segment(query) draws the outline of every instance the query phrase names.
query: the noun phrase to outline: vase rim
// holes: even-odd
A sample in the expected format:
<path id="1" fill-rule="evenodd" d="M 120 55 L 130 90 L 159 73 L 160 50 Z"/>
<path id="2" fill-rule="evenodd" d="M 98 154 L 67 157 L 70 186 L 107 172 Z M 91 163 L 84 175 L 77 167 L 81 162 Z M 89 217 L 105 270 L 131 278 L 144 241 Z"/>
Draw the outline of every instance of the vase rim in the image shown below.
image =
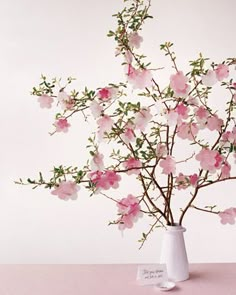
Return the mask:
<path id="1" fill-rule="evenodd" d="M 168 232 L 185 232 L 186 230 L 186 228 L 181 225 L 177 224 L 179 223 L 174 223 L 174 225 L 167 225 L 166 228 Z"/>

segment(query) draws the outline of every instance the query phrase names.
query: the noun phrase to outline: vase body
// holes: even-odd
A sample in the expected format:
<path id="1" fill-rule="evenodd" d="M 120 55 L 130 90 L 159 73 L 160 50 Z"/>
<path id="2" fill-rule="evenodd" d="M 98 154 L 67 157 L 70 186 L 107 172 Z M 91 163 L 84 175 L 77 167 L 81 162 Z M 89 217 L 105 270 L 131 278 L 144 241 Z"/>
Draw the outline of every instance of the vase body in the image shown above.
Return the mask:
<path id="1" fill-rule="evenodd" d="M 183 233 L 187 230 L 184 227 L 177 225 L 173 226 L 167 226 L 167 229 L 164 234 L 160 259 L 160 263 L 166 264 L 167 269 L 168 279 L 177 282 L 187 280 L 189 277 L 189 265 L 185 245 L 184 237 Z"/>

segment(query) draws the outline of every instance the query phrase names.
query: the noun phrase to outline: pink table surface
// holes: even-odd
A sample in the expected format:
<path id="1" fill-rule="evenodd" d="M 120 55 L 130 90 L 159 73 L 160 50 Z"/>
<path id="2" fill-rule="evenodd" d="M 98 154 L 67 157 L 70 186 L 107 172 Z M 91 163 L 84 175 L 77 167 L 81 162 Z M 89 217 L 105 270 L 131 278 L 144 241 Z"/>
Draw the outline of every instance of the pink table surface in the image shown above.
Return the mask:
<path id="1" fill-rule="evenodd" d="M 139 286 L 136 281 L 137 265 L 132 264 L 128 265 L 109 265 L 0 265 L 0 295 L 95 295 L 139 295 L 166 294 L 156 290 L 151 286 Z M 209 295 L 236 295 L 236 263 L 223 263 L 219 264 L 194 264 L 190 265 L 190 279 L 184 282 L 178 283 L 175 289 L 171 290 L 168 294 Z"/>

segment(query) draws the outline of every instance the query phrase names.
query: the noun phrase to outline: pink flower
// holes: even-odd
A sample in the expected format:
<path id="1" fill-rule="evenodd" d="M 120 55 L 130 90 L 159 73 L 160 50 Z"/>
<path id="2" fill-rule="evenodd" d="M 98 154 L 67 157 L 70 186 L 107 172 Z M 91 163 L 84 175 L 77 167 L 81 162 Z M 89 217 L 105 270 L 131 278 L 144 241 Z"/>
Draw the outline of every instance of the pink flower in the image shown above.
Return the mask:
<path id="1" fill-rule="evenodd" d="M 206 126 L 208 118 L 210 114 L 208 110 L 205 107 L 201 106 L 198 108 L 196 108 L 194 112 L 195 112 L 195 116 L 198 124 L 199 129 L 204 129 Z"/>
<path id="2" fill-rule="evenodd" d="M 232 86 L 236 91 L 236 82 L 234 82 L 233 81 Z"/>
<path id="3" fill-rule="evenodd" d="M 142 108 L 140 111 L 135 114 L 134 125 L 135 123 L 136 128 L 142 130 L 140 131 L 144 131 L 146 127 L 152 118 L 152 116 L 149 108 Z"/>
<path id="4" fill-rule="evenodd" d="M 104 166 L 103 159 L 104 157 L 102 153 L 101 155 L 98 151 L 93 157 L 91 161 L 91 165 L 90 163 L 91 169 L 93 171 L 99 171 L 104 170 Z"/>
<path id="5" fill-rule="evenodd" d="M 40 107 L 43 108 L 48 108 L 48 109 L 52 107 L 53 99 L 52 97 L 45 94 L 42 95 L 38 97 L 38 102 L 40 103 Z"/>
<path id="6" fill-rule="evenodd" d="M 117 93 L 117 89 L 116 89 L 112 87 L 107 87 L 100 89 L 98 92 L 97 96 L 101 101 L 106 102 L 113 98 Z"/>
<path id="7" fill-rule="evenodd" d="M 142 217 L 141 207 L 137 198 L 130 194 L 125 198 L 121 199 L 117 204 L 118 210 L 118 214 L 122 215 L 120 219 L 118 220 L 119 222 L 119 228 L 120 230 L 124 230 L 126 228 L 132 228 L 134 223 L 135 222 L 139 219 L 138 218 Z"/>
<path id="8" fill-rule="evenodd" d="M 176 111 L 181 119 L 187 119 L 188 117 L 189 108 L 182 103 L 181 103 L 176 107 Z"/>
<path id="9" fill-rule="evenodd" d="M 74 106 L 75 104 L 74 99 L 73 99 L 64 91 L 60 91 L 58 94 L 57 98 L 62 107 L 62 109 L 67 110 L 71 110 Z"/>
<path id="10" fill-rule="evenodd" d="M 216 69 L 215 71 L 217 79 L 219 80 L 217 81 L 221 81 L 229 76 L 229 67 L 227 65 L 223 64 L 219 64 Z"/>
<path id="11" fill-rule="evenodd" d="M 159 159 L 167 155 L 167 149 L 166 144 L 164 144 L 158 143 L 156 149 L 156 155 L 158 159 Z"/>
<path id="12" fill-rule="evenodd" d="M 194 139 L 198 132 L 199 131 L 197 126 L 196 123 L 187 123 L 183 122 L 180 126 L 178 126 L 177 130 L 177 134 L 181 139 L 185 139 L 192 140 Z"/>
<path id="13" fill-rule="evenodd" d="M 111 188 L 115 188 L 115 189 L 119 187 L 119 182 L 121 179 L 120 175 L 119 175 L 114 171 L 108 170 L 104 172 L 98 171 L 92 172 L 88 175 L 91 181 L 95 186 L 97 190 L 98 190 L 102 189 L 107 190 Z"/>
<path id="14" fill-rule="evenodd" d="M 57 120 L 54 124 L 56 128 L 56 131 L 59 132 L 64 132 L 64 133 L 68 132 L 68 128 L 71 126 L 68 122 L 67 119 L 63 118 L 61 118 Z"/>
<path id="15" fill-rule="evenodd" d="M 152 85 L 152 74 L 150 70 L 144 69 L 134 69 L 130 63 L 128 66 L 127 78 L 128 82 L 132 85 L 134 89 L 143 89 Z"/>
<path id="16" fill-rule="evenodd" d="M 234 103 L 236 103 L 236 93 L 235 95 L 234 93 L 233 98 Z"/>
<path id="17" fill-rule="evenodd" d="M 124 162 L 124 165 L 125 169 L 130 169 L 127 172 L 128 175 L 134 174 L 138 174 L 137 175 L 140 173 L 140 169 L 138 169 L 142 167 L 142 165 L 141 161 L 136 159 L 132 157 L 130 158 Z"/>
<path id="18" fill-rule="evenodd" d="M 198 107 L 196 111 L 195 109 L 195 114 L 198 120 L 206 120 L 209 115 L 209 113 L 207 109 L 205 107 L 201 106 L 199 108 Z"/>
<path id="19" fill-rule="evenodd" d="M 177 110 L 170 110 L 167 114 L 166 116 L 167 120 L 167 124 L 170 126 L 175 126 L 178 122 L 179 124 L 178 120 L 179 122 L 179 116 L 177 112 L 175 111 Z"/>
<path id="20" fill-rule="evenodd" d="M 231 165 L 228 163 L 226 162 L 222 165 L 221 170 L 221 174 L 220 179 L 226 179 L 230 177 Z"/>
<path id="21" fill-rule="evenodd" d="M 162 173 L 165 174 L 169 174 L 173 173 L 174 174 L 176 170 L 176 164 L 174 160 L 171 156 L 168 155 L 166 158 L 166 159 L 161 160 L 160 163 L 160 167 L 162 167 L 163 168 Z"/>
<path id="22" fill-rule="evenodd" d="M 124 55 L 125 62 L 129 64 L 131 64 L 133 59 L 133 56 L 131 52 L 130 51 L 126 51 Z"/>
<path id="23" fill-rule="evenodd" d="M 195 187 L 197 184 L 199 178 L 197 174 L 196 173 L 194 174 L 189 176 L 189 180 L 191 185 Z"/>
<path id="24" fill-rule="evenodd" d="M 88 172 L 88 176 L 93 184 L 95 184 L 96 187 L 99 188 L 99 184 L 104 174 L 104 172 L 100 171 L 93 171 L 89 173 Z"/>
<path id="25" fill-rule="evenodd" d="M 96 119 L 101 116 L 103 109 L 102 107 L 97 101 L 93 100 L 90 105 L 89 107 L 92 114 L 95 119 Z"/>
<path id="26" fill-rule="evenodd" d="M 137 32 L 133 32 L 129 34 L 128 38 L 129 42 L 129 46 L 132 47 L 134 47 L 138 49 L 140 47 L 140 43 L 144 40 L 143 39 Z"/>
<path id="27" fill-rule="evenodd" d="M 202 77 L 202 81 L 203 85 L 207 86 L 208 87 L 212 87 L 215 83 L 216 85 L 217 81 L 216 72 L 212 70 L 208 70 L 206 74 L 203 76 Z"/>
<path id="28" fill-rule="evenodd" d="M 51 194 L 56 195 L 61 199 L 65 200 L 69 200 L 70 199 L 75 200 L 77 197 L 77 193 L 79 189 L 79 188 L 75 182 L 69 181 L 62 181 L 57 188 L 52 191 Z"/>
<path id="29" fill-rule="evenodd" d="M 182 71 L 180 71 L 176 73 L 178 74 L 171 75 L 170 80 L 170 87 L 173 89 L 176 96 L 185 97 L 187 96 L 190 89 L 190 86 L 186 83 L 188 82 L 188 78 L 185 76 L 184 76 Z"/>
<path id="30" fill-rule="evenodd" d="M 209 117 L 207 121 L 206 127 L 210 130 L 213 131 L 215 130 L 219 132 L 221 131 L 221 127 L 222 127 L 224 123 L 222 119 L 218 118 L 218 116 L 216 115 Z"/>
<path id="31" fill-rule="evenodd" d="M 211 150 L 204 148 L 196 155 L 196 160 L 200 161 L 200 165 L 202 169 L 207 170 L 212 173 L 213 173 L 219 168 L 222 163 L 223 159 L 219 152 L 214 150 Z"/>
<path id="32" fill-rule="evenodd" d="M 111 186 L 109 187 L 115 188 L 115 189 L 119 187 L 119 183 L 118 183 L 121 179 L 120 175 L 119 175 L 114 171 L 107 170 L 104 175 L 105 177 L 105 182 L 106 182 Z"/>
<path id="33" fill-rule="evenodd" d="M 229 208 L 225 210 L 224 211 L 219 213 L 218 215 L 221 219 L 221 223 L 225 225 L 226 224 L 228 224 L 226 223 L 233 225 L 231 224 L 235 224 L 236 212 L 236 208 L 230 207 L 232 208 Z"/>
<path id="34" fill-rule="evenodd" d="M 134 141 L 135 140 L 135 136 L 134 132 L 132 128 L 127 127 L 125 130 L 125 132 L 120 135 L 121 139 L 123 140 L 125 144 L 129 144 L 129 143 Z"/>
<path id="35" fill-rule="evenodd" d="M 222 139 L 224 142 L 228 142 L 232 144 L 235 144 L 236 142 L 236 128 L 235 126 L 232 130 L 232 132 L 228 131 L 222 134 Z"/>
<path id="36" fill-rule="evenodd" d="M 218 170 L 220 168 L 222 163 L 224 159 L 218 152 L 215 157 L 216 163 L 215 161 L 215 166 Z"/>
<path id="37" fill-rule="evenodd" d="M 112 119 L 107 115 L 105 115 L 103 116 L 97 120 L 98 128 L 98 135 L 99 139 L 102 139 L 104 135 L 104 133 L 109 133 L 112 129 L 112 127 L 114 123 Z"/>
<path id="38" fill-rule="evenodd" d="M 189 186 L 189 184 L 187 176 L 183 175 L 183 173 L 179 173 L 179 174 L 176 178 L 175 182 L 177 186 L 178 190 L 185 189 Z"/>
<path id="39" fill-rule="evenodd" d="M 196 97 L 189 96 L 189 97 L 186 101 L 188 105 L 197 106 L 199 105 L 199 103 Z"/>

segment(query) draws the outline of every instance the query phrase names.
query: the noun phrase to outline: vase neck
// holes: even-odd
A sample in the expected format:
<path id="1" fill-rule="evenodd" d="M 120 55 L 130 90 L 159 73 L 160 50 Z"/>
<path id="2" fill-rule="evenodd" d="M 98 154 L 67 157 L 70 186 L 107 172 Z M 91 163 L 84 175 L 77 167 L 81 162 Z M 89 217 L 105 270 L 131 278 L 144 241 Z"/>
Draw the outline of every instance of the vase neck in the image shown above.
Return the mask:
<path id="1" fill-rule="evenodd" d="M 182 226 L 178 224 L 173 224 L 175 225 L 168 225 L 166 228 L 168 233 L 169 232 L 174 232 L 172 233 L 177 232 L 185 232 L 186 230 L 187 229 Z"/>

